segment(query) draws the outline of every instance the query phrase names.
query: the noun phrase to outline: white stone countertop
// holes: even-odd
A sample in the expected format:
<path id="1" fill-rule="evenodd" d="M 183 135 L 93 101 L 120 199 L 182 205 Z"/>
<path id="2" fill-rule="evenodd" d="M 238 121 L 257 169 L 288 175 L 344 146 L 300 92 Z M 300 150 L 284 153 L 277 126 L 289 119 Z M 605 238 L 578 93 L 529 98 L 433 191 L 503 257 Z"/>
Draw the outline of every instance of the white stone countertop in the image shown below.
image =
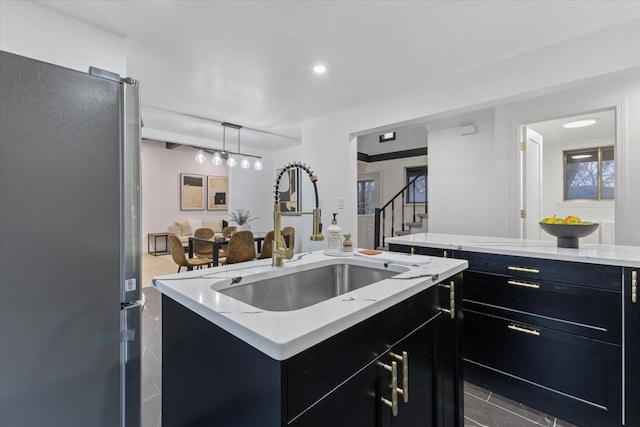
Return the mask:
<path id="1" fill-rule="evenodd" d="M 632 267 L 640 267 L 640 246 L 609 245 L 595 244 L 581 244 L 578 249 L 558 248 L 555 241 L 533 240 L 510 238 L 432 233 L 417 233 L 404 236 L 385 239 L 385 243 L 438 248 L 445 249 L 529 257 L 610 265 Z"/>
<path id="2" fill-rule="evenodd" d="M 295 255 L 280 268 L 272 268 L 270 259 L 256 261 L 157 277 L 153 279 L 153 286 L 162 293 L 276 360 L 285 360 L 390 307 L 452 276 L 468 267 L 467 261 L 387 252 L 377 255 L 369 256 L 356 253 L 349 257 L 337 257 L 324 255 L 322 250 Z M 376 266 L 399 272 L 398 275 L 352 291 L 305 308 L 291 311 L 269 311 L 257 308 L 215 291 L 233 286 L 241 286 L 245 283 L 322 266 L 342 262 L 365 266 Z M 231 278 L 243 277 L 237 285 L 232 285 Z M 436 280 L 428 275 L 438 275 Z"/>

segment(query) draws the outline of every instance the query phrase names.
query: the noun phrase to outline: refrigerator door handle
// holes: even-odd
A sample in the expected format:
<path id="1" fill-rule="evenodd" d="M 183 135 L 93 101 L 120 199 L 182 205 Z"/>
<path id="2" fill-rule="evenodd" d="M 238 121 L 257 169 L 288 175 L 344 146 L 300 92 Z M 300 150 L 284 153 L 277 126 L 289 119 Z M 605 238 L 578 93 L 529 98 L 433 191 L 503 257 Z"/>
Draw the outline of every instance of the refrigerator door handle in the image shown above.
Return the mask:
<path id="1" fill-rule="evenodd" d="M 121 84 L 122 89 L 121 102 L 121 144 L 120 148 L 121 176 L 120 192 L 121 200 L 121 302 L 128 303 L 139 300 L 141 293 L 141 197 L 140 140 L 141 136 L 140 119 L 140 87 L 136 80 L 128 78 Z"/>

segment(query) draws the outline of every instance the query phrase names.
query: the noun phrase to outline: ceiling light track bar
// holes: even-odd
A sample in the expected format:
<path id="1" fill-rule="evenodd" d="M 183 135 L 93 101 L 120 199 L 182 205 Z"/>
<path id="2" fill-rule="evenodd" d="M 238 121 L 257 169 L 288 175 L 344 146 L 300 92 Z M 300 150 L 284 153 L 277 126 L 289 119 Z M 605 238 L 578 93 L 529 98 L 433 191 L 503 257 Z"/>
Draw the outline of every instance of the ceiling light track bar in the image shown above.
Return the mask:
<path id="1" fill-rule="evenodd" d="M 238 130 L 242 128 L 243 128 L 243 126 L 227 122 L 222 122 L 220 126 L 233 128 Z"/>
<path id="2" fill-rule="evenodd" d="M 263 157 L 261 156 L 253 155 L 249 154 L 236 152 L 227 150 L 222 150 L 191 145 L 189 146 L 197 150 L 202 150 L 206 153 L 210 155 L 216 153 L 214 152 L 218 152 L 224 155 L 227 154 L 231 154 L 246 157 L 248 157 L 260 159 Z"/>

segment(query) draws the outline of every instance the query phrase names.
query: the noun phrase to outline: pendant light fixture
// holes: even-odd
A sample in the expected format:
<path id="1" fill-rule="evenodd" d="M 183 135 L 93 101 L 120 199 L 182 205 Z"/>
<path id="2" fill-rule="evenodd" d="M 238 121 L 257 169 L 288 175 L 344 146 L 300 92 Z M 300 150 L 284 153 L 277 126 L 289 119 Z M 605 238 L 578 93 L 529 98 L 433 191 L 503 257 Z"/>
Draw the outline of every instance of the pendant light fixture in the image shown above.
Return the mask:
<path id="1" fill-rule="evenodd" d="M 249 154 L 241 153 L 240 144 L 240 130 L 242 126 L 226 122 L 224 122 L 220 124 L 223 126 L 223 147 L 221 151 L 217 150 L 213 152 L 211 160 L 214 166 L 218 166 L 222 165 L 225 158 L 227 167 L 232 168 L 236 167 L 238 163 L 236 156 L 241 157 L 240 167 L 243 169 L 249 169 L 251 166 L 251 161 L 247 158 L 251 157 L 257 159 L 254 161 L 253 168 L 257 171 L 261 171 L 263 168 L 261 157 Z M 238 131 L 237 144 L 237 152 L 229 151 L 226 148 L 226 127 L 234 128 Z M 195 159 L 197 163 L 201 164 L 206 162 L 206 157 L 205 152 L 211 154 L 212 150 L 199 147 L 192 147 L 197 149 L 197 153 Z"/>
<path id="2" fill-rule="evenodd" d="M 206 156 L 203 149 L 199 149 L 195 157 L 196 163 L 201 164 L 205 163 L 206 161 Z"/>

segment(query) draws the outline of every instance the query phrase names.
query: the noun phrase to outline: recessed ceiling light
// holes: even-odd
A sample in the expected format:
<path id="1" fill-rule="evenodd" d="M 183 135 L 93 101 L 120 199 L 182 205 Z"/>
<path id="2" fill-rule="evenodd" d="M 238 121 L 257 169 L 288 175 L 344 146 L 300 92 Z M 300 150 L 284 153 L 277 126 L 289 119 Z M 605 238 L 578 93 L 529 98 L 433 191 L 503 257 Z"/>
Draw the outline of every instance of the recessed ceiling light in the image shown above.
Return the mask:
<path id="1" fill-rule="evenodd" d="M 314 65 L 313 71 L 317 74 L 324 74 L 326 71 L 326 66 L 320 64 L 315 66 Z"/>
<path id="2" fill-rule="evenodd" d="M 584 120 L 580 120 L 567 123 L 562 126 L 565 128 L 578 128 L 583 127 L 590 126 L 596 123 L 596 120 L 592 119 L 586 119 Z"/>

